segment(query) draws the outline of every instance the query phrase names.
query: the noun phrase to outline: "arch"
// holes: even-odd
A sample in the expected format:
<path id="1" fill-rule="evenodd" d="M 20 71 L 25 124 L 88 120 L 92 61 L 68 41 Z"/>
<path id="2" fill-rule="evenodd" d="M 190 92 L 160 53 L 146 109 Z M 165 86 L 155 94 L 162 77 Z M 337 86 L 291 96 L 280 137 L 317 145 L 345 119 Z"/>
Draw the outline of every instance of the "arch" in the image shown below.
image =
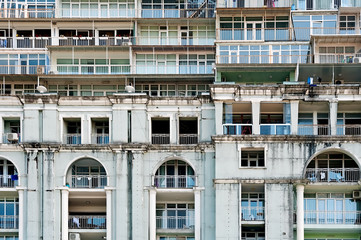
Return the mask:
<path id="1" fill-rule="evenodd" d="M 10 162 L 14 167 L 17 173 L 18 178 L 17 182 L 18 180 L 18 184 L 16 185 L 14 185 L 14 187 L 17 186 L 21 186 L 21 177 L 20 177 L 21 175 L 18 167 L 17 164 L 13 163 L 15 162 L 6 157 L 2 155 L 0 155 L 0 160 L 4 160 Z"/>
<path id="2" fill-rule="evenodd" d="M 197 172 L 193 164 L 191 163 L 187 160 L 181 157 L 177 156 L 169 156 L 158 162 L 157 163 L 153 169 L 152 174 L 154 176 L 159 168 L 161 166 L 168 161 L 173 160 L 179 160 L 184 162 L 188 164 L 188 165 L 192 167 L 192 168 L 195 173 L 196 176 L 197 174 Z"/>

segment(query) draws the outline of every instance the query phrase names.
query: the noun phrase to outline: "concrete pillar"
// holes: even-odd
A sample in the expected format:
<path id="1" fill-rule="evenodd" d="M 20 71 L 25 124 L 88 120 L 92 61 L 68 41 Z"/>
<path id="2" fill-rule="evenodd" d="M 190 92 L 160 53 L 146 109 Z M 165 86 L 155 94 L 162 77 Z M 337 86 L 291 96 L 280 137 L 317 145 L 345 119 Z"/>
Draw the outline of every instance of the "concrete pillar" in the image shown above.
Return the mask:
<path id="1" fill-rule="evenodd" d="M 194 222 L 195 220 L 195 240 L 201 240 L 201 198 L 201 194 L 200 190 L 196 189 L 194 191 L 195 213 L 195 217 Z"/>
<path id="2" fill-rule="evenodd" d="M 19 199 L 19 230 L 18 234 L 19 240 L 25 240 L 24 235 L 24 189 L 21 189 L 17 188 Z"/>
<path id="3" fill-rule="evenodd" d="M 223 102 L 221 101 L 217 101 L 213 104 L 215 104 L 215 123 L 216 135 L 222 135 L 223 133 Z"/>
<path id="4" fill-rule="evenodd" d="M 238 211 L 240 215 L 239 217 L 240 221 L 239 222 L 239 239 L 242 239 L 242 226 L 241 222 L 242 216 L 241 217 L 242 213 L 242 185 L 243 184 L 239 183 L 239 192 L 238 196 L 239 195 L 238 199 L 239 207 L 239 211 Z"/>
<path id="5" fill-rule="evenodd" d="M 330 116 L 329 114 L 330 126 L 331 129 L 330 134 L 332 135 L 336 135 L 337 133 L 337 120 L 338 102 L 336 101 L 330 101 L 329 104 L 329 108 Z"/>
<path id="6" fill-rule="evenodd" d="M 156 190 L 154 189 L 150 189 L 149 192 L 149 228 L 150 234 L 149 239 L 152 240 L 156 240 Z"/>
<path id="7" fill-rule="evenodd" d="M 107 240 L 111 240 L 112 238 L 112 191 L 113 190 L 109 189 L 104 190 L 106 191 L 106 238 Z"/>
<path id="8" fill-rule="evenodd" d="M 178 133 L 177 124 L 178 126 L 177 122 L 178 120 L 176 116 L 175 118 L 173 114 L 170 118 L 170 143 L 173 144 L 177 144 L 177 139 Z"/>
<path id="9" fill-rule="evenodd" d="M 298 117 L 299 105 L 299 101 L 292 101 L 290 102 L 291 110 L 291 134 L 293 135 L 297 135 L 298 131 Z"/>
<path id="10" fill-rule="evenodd" d="M 304 240 L 304 185 L 298 185 L 296 186 L 297 196 L 297 240 Z"/>
<path id="11" fill-rule="evenodd" d="M 259 135 L 260 133 L 260 102 L 258 101 L 252 101 L 252 129 L 253 135 Z"/>
<path id="12" fill-rule="evenodd" d="M 69 194 L 69 190 L 67 189 L 63 189 L 61 190 L 62 196 L 62 238 L 60 239 L 64 240 L 68 240 L 68 218 L 69 212 L 68 208 Z"/>

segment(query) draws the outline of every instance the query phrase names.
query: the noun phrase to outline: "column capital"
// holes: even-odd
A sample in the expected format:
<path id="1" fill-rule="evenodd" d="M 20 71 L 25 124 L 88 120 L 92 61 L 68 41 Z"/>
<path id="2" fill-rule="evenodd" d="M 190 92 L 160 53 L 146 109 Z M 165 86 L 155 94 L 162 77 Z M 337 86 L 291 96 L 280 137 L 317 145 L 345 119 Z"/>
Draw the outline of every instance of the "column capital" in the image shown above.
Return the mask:
<path id="1" fill-rule="evenodd" d="M 27 188 L 19 186 L 17 186 L 16 189 L 18 192 L 22 191 L 22 192 L 26 190 Z"/>
<path id="2" fill-rule="evenodd" d="M 113 187 L 104 187 L 104 189 L 106 192 L 110 192 L 116 189 Z"/>
<path id="3" fill-rule="evenodd" d="M 304 191 L 305 185 L 306 184 L 300 184 L 296 185 L 297 192 L 298 191 Z"/>

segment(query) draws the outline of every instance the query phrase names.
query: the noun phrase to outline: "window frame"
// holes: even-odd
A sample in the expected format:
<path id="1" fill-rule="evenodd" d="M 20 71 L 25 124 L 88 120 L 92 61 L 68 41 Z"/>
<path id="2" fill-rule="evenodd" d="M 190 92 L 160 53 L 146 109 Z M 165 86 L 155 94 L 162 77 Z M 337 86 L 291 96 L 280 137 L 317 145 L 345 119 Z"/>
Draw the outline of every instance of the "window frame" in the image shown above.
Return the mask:
<path id="1" fill-rule="evenodd" d="M 239 169 L 263 169 L 267 168 L 267 155 L 268 149 L 266 145 L 261 145 L 257 146 L 239 146 L 238 152 L 239 156 Z M 258 166 L 258 157 L 257 159 L 256 166 L 250 166 L 250 161 L 248 156 L 248 165 L 246 166 L 242 166 L 242 152 L 252 152 L 252 153 L 256 152 L 261 153 L 259 152 L 263 151 L 263 159 L 264 163 L 263 166 Z"/>

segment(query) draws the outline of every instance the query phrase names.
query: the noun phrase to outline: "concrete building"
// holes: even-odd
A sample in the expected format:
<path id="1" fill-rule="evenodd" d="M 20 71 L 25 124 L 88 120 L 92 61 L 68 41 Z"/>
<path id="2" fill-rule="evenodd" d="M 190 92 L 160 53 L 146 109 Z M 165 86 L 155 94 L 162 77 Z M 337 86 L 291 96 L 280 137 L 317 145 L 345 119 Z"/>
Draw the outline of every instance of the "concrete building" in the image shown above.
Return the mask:
<path id="1" fill-rule="evenodd" d="M 145 240 L 359 240 L 361 236 L 361 86 L 361 0 L 202 0 L 197 1 L 165 0 L 2 0 L 0 4 L 0 119 L 0 240 Z"/>

